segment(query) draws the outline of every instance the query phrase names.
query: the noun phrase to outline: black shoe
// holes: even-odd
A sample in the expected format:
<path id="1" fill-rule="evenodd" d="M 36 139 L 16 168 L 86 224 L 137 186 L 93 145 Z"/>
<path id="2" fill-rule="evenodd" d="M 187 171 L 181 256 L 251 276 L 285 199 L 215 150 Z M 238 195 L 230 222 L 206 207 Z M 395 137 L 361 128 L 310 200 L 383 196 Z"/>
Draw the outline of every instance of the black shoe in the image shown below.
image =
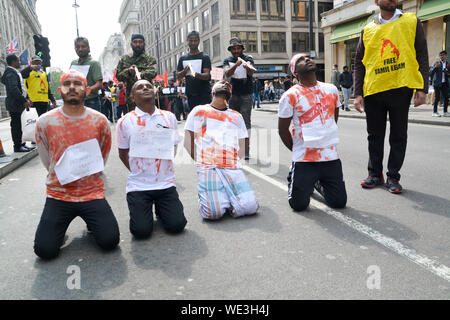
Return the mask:
<path id="1" fill-rule="evenodd" d="M 21 148 L 14 148 L 14 152 L 17 153 L 27 153 L 33 150 L 23 146 L 19 147 Z"/>
<path id="2" fill-rule="evenodd" d="M 37 148 L 34 146 L 30 147 L 26 146 L 22 146 L 25 148 L 30 150 L 31 151 L 35 149 Z"/>
<path id="3" fill-rule="evenodd" d="M 345 111 L 352 111 L 348 108 L 346 108 Z"/>
<path id="4" fill-rule="evenodd" d="M 372 176 L 367 177 L 361 184 L 362 187 L 367 189 L 371 189 L 377 187 L 375 186 L 383 185 L 384 183 L 384 178 L 382 174 L 380 177 L 376 177 Z"/>
<path id="5" fill-rule="evenodd" d="M 395 194 L 401 194 L 403 189 L 399 182 L 399 180 L 394 179 L 390 177 L 387 178 L 386 186 L 389 192 Z"/>

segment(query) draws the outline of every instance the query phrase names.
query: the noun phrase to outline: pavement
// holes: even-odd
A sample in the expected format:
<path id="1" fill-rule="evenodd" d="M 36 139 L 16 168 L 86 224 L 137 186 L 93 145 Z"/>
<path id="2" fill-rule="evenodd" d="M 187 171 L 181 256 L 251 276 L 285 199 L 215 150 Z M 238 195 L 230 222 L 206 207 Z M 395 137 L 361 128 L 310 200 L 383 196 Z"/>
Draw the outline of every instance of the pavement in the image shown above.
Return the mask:
<path id="1" fill-rule="evenodd" d="M 28 153 L 14 153 L 13 142 L 11 137 L 10 122 L 10 118 L 0 119 L 0 137 L 6 157 L 0 157 L 0 179 L 4 177 L 23 165 L 38 155 L 38 153 L 36 149 Z M 30 142 L 27 142 L 27 146 L 31 147 Z"/>
<path id="2" fill-rule="evenodd" d="M 438 111 L 441 115 L 441 117 L 432 117 L 433 105 L 427 104 L 415 108 L 411 106 L 409 114 L 409 123 L 413 123 L 433 125 L 446 126 L 450 126 L 450 117 L 442 117 L 443 111 L 441 107 L 438 108 Z M 360 113 L 354 109 L 353 104 L 349 104 L 350 111 L 345 111 L 341 110 L 339 116 L 341 118 L 349 118 L 364 119 L 366 118 L 365 113 Z M 261 105 L 261 109 L 256 110 L 278 113 L 278 102 L 269 103 L 264 101 Z"/>

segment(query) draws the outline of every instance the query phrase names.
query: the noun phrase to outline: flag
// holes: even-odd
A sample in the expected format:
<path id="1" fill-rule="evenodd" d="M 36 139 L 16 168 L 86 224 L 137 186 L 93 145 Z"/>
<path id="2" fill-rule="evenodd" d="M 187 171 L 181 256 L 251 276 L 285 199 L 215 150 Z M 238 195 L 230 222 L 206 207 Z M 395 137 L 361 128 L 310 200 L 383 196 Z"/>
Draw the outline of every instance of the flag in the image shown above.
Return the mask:
<path id="1" fill-rule="evenodd" d="M 19 53 L 18 46 L 18 39 L 16 38 L 7 46 L 6 47 L 6 53 L 7 55 L 12 54 Z"/>
<path id="2" fill-rule="evenodd" d="M 115 69 L 114 72 L 113 80 L 115 84 L 118 84 L 119 82 L 116 76 L 117 76 L 117 69 Z"/>
<path id="3" fill-rule="evenodd" d="M 20 64 L 23 65 L 27 65 L 29 64 L 28 57 L 28 49 L 25 49 L 19 57 L 20 61 Z"/>
<path id="4" fill-rule="evenodd" d="M 168 86 L 168 76 L 167 71 L 165 71 L 164 78 L 165 87 L 166 86 Z"/>

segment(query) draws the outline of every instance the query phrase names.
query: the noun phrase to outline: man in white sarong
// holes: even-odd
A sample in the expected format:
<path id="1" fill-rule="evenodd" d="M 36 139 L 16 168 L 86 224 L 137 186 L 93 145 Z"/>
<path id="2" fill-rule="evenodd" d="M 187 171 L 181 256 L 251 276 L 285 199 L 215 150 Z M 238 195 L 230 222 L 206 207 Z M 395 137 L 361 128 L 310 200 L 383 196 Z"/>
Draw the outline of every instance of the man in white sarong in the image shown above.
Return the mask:
<path id="1" fill-rule="evenodd" d="M 198 179 L 199 209 L 202 218 L 210 220 L 218 220 L 227 212 L 234 218 L 255 214 L 259 207 L 258 201 L 243 171 L 239 160 L 245 156 L 245 140 L 248 136 L 247 128 L 241 114 L 228 108 L 228 102 L 231 96 L 231 85 L 225 81 L 220 81 L 213 88 L 213 100 L 211 104 L 198 106 L 189 114 L 185 128 L 185 147 L 197 164 Z"/>

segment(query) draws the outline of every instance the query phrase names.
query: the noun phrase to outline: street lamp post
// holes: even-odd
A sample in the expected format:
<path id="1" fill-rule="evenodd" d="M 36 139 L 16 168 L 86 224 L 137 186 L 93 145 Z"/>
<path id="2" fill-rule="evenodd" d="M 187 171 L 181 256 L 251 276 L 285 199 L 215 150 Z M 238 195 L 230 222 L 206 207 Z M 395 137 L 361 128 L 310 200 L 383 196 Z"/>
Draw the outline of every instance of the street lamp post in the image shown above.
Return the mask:
<path id="1" fill-rule="evenodd" d="M 158 74 L 160 74 L 160 64 L 159 47 L 159 26 L 155 26 L 154 31 L 155 29 L 156 41 L 157 57 L 158 70 Z"/>
<path id="2" fill-rule="evenodd" d="M 76 16 L 76 23 L 77 33 L 77 37 L 79 37 L 79 33 L 78 22 L 77 10 L 80 6 L 78 5 L 76 0 L 74 0 L 74 2 L 72 6 L 75 10 Z"/>

